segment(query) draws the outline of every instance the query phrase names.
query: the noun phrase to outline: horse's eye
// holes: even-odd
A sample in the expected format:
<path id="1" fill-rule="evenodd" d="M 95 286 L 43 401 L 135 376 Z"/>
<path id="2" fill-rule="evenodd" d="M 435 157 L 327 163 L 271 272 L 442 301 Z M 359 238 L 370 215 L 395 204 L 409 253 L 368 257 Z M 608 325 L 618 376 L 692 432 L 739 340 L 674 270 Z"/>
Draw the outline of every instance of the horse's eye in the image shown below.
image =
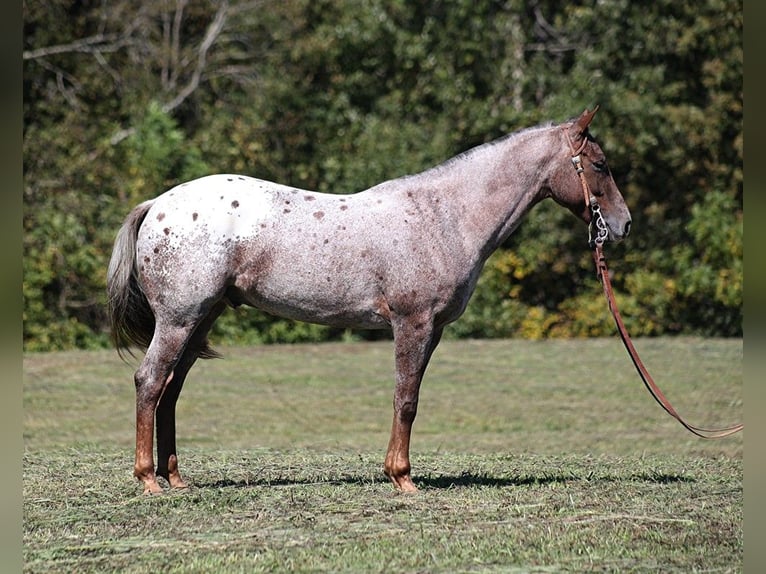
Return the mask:
<path id="1" fill-rule="evenodd" d="M 603 160 L 597 160 L 599 161 L 594 161 L 592 164 L 594 170 L 598 172 L 607 172 L 608 168 L 606 162 Z"/>

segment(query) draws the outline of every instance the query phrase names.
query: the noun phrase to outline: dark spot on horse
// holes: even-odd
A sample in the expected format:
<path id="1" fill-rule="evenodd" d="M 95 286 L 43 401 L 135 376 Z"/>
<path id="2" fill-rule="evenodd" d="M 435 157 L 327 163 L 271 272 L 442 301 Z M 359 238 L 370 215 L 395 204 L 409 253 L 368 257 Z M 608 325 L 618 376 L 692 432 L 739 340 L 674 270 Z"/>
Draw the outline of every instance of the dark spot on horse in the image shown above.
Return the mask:
<path id="1" fill-rule="evenodd" d="M 147 263 L 151 262 L 150 261 L 150 258 L 147 256 L 144 257 L 144 262 Z"/>
<path id="2" fill-rule="evenodd" d="M 233 178 L 227 178 L 227 181 L 233 181 Z"/>
<path id="3" fill-rule="evenodd" d="M 292 211 L 289 209 L 285 208 L 283 211 L 284 214 L 289 213 Z"/>
<path id="4" fill-rule="evenodd" d="M 170 229 L 166 227 L 166 228 L 163 229 L 163 231 L 165 235 L 169 235 L 170 233 Z"/>
<path id="5" fill-rule="evenodd" d="M 231 204 L 232 208 L 236 208 L 235 209 L 239 207 L 239 202 L 237 200 L 233 200 Z"/>
<path id="6" fill-rule="evenodd" d="M 223 200 L 224 198 L 223 194 L 222 196 L 221 194 L 220 199 Z"/>
<path id="7" fill-rule="evenodd" d="M 305 195 L 304 198 L 305 201 L 314 201 L 316 198 L 314 196 L 310 195 Z"/>
<path id="8" fill-rule="evenodd" d="M 196 221 L 198 217 L 198 213 L 194 212 L 192 215 L 193 220 Z"/>
<path id="9" fill-rule="evenodd" d="M 339 208 L 343 211 L 347 210 L 348 208 L 348 206 L 347 205 L 343 205 Z"/>
<path id="10" fill-rule="evenodd" d="M 413 193 L 410 191 L 408 191 L 407 194 L 408 197 L 413 197 Z"/>
<path id="11" fill-rule="evenodd" d="M 238 179 L 244 181 L 245 179 L 244 177 L 240 176 L 238 176 Z"/>
<path id="12" fill-rule="evenodd" d="M 318 212 L 314 212 L 313 215 L 316 219 L 321 220 L 324 216 L 325 215 L 324 212 L 320 211 L 316 211 Z"/>
<path id="13" fill-rule="evenodd" d="M 366 250 L 367 249 L 361 251 L 360 255 L 362 258 L 366 258 L 368 256 L 369 252 L 370 251 Z"/>
<path id="14" fill-rule="evenodd" d="M 165 217 L 165 214 L 161 212 L 157 215 L 157 219 L 158 221 L 162 221 Z"/>
<path id="15" fill-rule="evenodd" d="M 260 227 L 265 229 L 267 227 L 266 223 L 262 223 L 261 222 Z"/>
<path id="16" fill-rule="evenodd" d="M 324 242 L 322 243 L 327 244 L 329 243 L 329 239 L 324 239 Z"/>
<path id="17" fill-rule="evenodd" d="M 155 247 L 153 251 L 154 251 L 155 254 L 158 254 L 160 250 L 159 247 Z"/>
<path id="18" fill-rule="evenodd" d="M 340 198 L 339 201 L 341 202 L 345 202 L 346 200 L 346 198 Z"/>
<path id="19" fill-rule="evenodd" d="M 285 201 L 284 203 L 288 205 L 291 203 L 290 200 L 285 200 Z"/>

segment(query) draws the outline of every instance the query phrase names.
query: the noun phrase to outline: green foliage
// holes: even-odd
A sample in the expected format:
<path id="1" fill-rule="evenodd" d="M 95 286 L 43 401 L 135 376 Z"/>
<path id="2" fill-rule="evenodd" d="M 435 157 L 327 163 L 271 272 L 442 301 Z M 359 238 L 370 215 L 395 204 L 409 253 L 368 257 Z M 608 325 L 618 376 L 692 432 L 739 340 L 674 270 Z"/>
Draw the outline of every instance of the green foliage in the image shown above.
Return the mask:
<path id="1" fill-rule="evenodd" d="M 690 235 L 690 243 L 673 246 L 672 255 L 680 272 L 678 292 L 681 305 L 680 319 L 687 332 L 695 331 L 710 334 L 740 335 L 742 330 L 743 280 L 743 228 L 742 213 L 738 212 L 731 197 L 723 194 L 710 194 L 703 199 L 702 203 L 692 207 L 692 217 L 687 227 Z"/>
<path id="2" fill-rule="evenodd" d="M 25 4 L 24 151 L 25 188 L 24 339 L 27 350 L 106 345 L 103 281 L 114 233 L 131 206 L 183 181 L 212 172 L 243 173 L 301 187 L 336 193 L 356 192 L 384 180 L 423 170 L 475 145 L 543 121 L 562 121 L 599 102 L 602 108 L 593 126 L 634 217 L 633 232 L 626 242 L 606 249 L 623 315 L 636 334 L 688 333 L 733 336 L 742 334 L 743 104 L 742 2 L 735 0 L 662 0 L 648 5 L 622 0 L 588 3 L 451 0 L 444 2 L 326 0 L 278 2 L 258 6 L 233 1 L 218 36 L 211 27 L 222 4 L 190 0 L 179 13 L 168 3 Z M 490 259 L 465 316 L 448 331 L 455 337 L 563 337 L 609 334 L 611 327 L 585 244 L 585 228 L 568 213 L 546 202 L 533 210 L 500 252 Z M 213 338 L 242 341 L 309 341 L 346 336 L 343 331 L 296 324 L 258 313 L 234 312 L 222 317 Z"/>
<path id="3" fill-rule="evenodd" d="M 248 308 L 239 308 L 234 310 L 228 310 L 223 316 L 218 319 L 211 332 L 211 339 L 212 343 L 224 342 L 245 345 L 277 343 L 297 343 L 318 342 L 337 337 L 338 331 L 319 325 L 293 321 L 268 315 L 264 312 Z"/>
<path id="4" fill-rule="evenodd" d="M 184 133 L 178 128 L 174 119 L 162 111 L 160 105 L 153 100 L 147 107 L 145 114 L 137 122 L 135 133 L 129 136 L 118 151 L 122 156 L 119 160 L 125 167 L 127 198 L 132 203 L 137 203 L 158 194 L 178 182 L 184 181 L 208 174 L 210 169 L 202 159 L 200 151 L 192 144 L 187 143 Z"/>

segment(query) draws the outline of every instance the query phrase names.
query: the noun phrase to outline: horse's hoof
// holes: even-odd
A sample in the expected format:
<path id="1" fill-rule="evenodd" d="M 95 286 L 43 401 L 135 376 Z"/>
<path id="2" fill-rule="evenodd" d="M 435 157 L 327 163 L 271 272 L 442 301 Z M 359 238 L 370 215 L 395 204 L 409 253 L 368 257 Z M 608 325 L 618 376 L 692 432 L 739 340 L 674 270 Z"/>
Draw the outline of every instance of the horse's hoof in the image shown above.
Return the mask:
<path id="1" fill-rule="evenodd" d="M 156 495 L 164 493 L 162 489 L 156 481 L 154 482 L 150 482 L 144 483 L 144 487 L 143 494 L 146 495 Z"/>
<path id="2" fill-rule="evenodd" d="M 406 494 L 418 493 L 418 488 L 414 483 L 409 475 L 406 476 L 395 478 L 392 477 L 392 480 L 397 491 Z"/>

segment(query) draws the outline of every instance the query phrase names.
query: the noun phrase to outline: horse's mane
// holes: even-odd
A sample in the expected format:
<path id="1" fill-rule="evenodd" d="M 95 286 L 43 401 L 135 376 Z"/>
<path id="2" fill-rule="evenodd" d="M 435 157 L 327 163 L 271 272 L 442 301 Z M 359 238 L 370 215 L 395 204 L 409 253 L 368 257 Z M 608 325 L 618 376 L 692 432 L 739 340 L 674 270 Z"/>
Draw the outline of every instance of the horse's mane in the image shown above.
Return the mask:
<path id="1" fill-rule="evenodd" d="M 553 122 L 546 123 L 520 129 L 516 131 L 506 134 L 495 139 L 472 147 L 433 167 L 429 168 L 418 174 L 409 177 L 415 177 L 419 175 L 432 175 L 449 169 L 455 165 L 461 163 L 482 152 L 522 136 L 554 126 Z"/>
<path id="2" fill-rule="evenodd" d="M 446 160 L 440 164 L 427 168 L 420 172 L 400 176 L 380 183 L 369 189 L 376 189 L 388 188 L 388 186 L 395 183 L 410 182 L 414 179 L 425 178 L 432 178 L 444 174 L 456 166 L 475 156 L 493 148 L 515 139 L 520 138 L 533 132 L 541 131 L 559 125 L 552 122 L 548 122 L 538 125 L 519 129 L 519 130 L 503 135 L 493 140 L 479 144 L 462 152 Z"/>

